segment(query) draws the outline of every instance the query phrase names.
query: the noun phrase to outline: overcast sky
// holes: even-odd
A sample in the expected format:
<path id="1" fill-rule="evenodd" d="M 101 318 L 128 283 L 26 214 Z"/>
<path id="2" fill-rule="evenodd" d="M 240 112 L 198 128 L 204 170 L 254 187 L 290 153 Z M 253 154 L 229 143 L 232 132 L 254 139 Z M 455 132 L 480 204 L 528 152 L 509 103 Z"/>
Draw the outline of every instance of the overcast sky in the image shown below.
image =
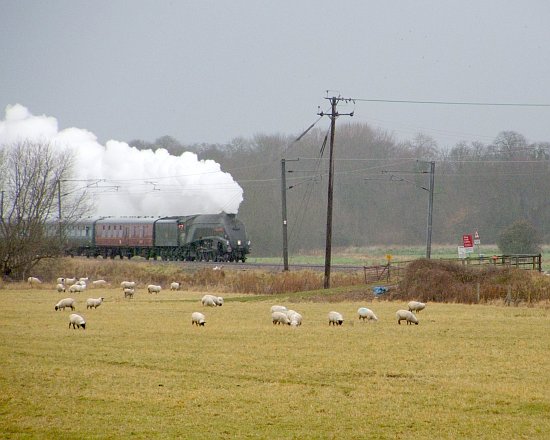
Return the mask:
<path id="1" fill-rule="evenodd" d="M 317 108 L 328 109 L 325 94 L 368 99 L 550 104 L 550 4 L 547 0 L 399 1 L 277 1 L 245 0 L 218 1 L 110 0 L 78 1 L 0 0 L 0 110 L 11 104 L 21 103 L 33 114 L 57 117 L 60 129 L 76 126 L 93 132 L 102 144 L 110 139 L 125 141 L 136 139 L 151 141 L 168 134 L 183 143 L 226 143 L 239 136 L 250 137 L 256 134 L 298 134 L 316 119 Z M 530 142 L 550 141 L 550 107 L 484 107 L 399 104 L 358 101 L 354 106 L 340 107 L 341 112 L 355 110 L 354 122 L 365 122 L 392 132 L 399 139 L 411 139 L 418 131 L 436 138 L 440 146 L 451 146 L 461 140 L 478 140 L 489 144 L 501 130 L 513 130 L 525 135 Z"/>

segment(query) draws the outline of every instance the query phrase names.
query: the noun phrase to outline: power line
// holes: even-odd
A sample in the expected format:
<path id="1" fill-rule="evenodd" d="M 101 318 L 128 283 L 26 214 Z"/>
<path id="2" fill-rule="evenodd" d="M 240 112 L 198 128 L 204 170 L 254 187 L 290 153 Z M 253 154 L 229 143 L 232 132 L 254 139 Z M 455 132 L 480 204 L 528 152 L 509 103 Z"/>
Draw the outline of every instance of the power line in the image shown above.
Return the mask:
<path id="1" fill-rule="evenodd" d="M 353 98 L 353 101 L 373 102 L 390 103 L 418 104 L 427 105 L 453 105 L 476 106 L 496 106 L 519 107 L 550 107 L 550 104 L 542 103 L 520 103 L 502 102 L 498 103 L 494 102 L 478 102 L 456 101 L 435 101 L 413 100 L 382 99 L 357 98 Z"/>

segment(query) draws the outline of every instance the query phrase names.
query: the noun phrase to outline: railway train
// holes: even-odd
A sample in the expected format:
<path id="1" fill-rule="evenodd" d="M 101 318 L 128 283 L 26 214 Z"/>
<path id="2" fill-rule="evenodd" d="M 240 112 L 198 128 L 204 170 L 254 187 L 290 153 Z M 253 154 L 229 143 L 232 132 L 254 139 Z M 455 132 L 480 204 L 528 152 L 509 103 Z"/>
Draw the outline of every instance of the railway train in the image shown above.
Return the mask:
<path id="1" fill-rule="evenodd" d="M 118 217 L 110 216 L 81 219 L 65 227 L 65 234 L 67 241 L 66 254 L 73 256 L 102 257 L 107 258 L 140 256 L 149 259 L 159 259 L 174 261 L 245 261 L 252 247 L 246 233 L 244 224 L 233 214 L 221 213 L 213 215 L 201 215 L 158 217 Z"/>

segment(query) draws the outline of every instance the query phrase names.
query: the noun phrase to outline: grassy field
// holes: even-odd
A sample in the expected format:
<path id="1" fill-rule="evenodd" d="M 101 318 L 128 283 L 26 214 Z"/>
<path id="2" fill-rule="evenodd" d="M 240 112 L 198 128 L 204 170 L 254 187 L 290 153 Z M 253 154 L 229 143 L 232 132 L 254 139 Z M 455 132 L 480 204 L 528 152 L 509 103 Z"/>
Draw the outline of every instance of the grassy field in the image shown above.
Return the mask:
<path id="1" fill-rule="evenodd" d="M 0 394 L 0 438 L 134 438 L 239 439 L 422 438 L 455 439 L 550 438 L 550 309 L 542 307 L 530 308 L 483 305 L 430 304 L 419 315 L 419 326 L 396 325 L 395 311 L 406 304 L 398 302 L 355 303 L 292 302 L 288 297 L 275 297 L 269 300 L 227 295 L 224 307 L 204 309 L 200 304 L 201 292 L 162 292 L 156 297 L 140 291 L 133 300 L 124 300 L 119 289 L 98 289 L 76 294 L 77 310 L 87 318 L 87 330 L 68 330 L 68 311 L 54 311 L 54 305 L 61 296 L 51 290 L 0 290 Z M 299 329 L 271 325 L 269 307 L 280 302 L 302 313 L 305 322 Z M 356 309 L 364 304 L 376 311 L 380 322 L 368 324 L 357 321 Z M 346 321 L 342 327 L 328 327 L 326 316 L 331 309 L 342 312 Z M 191 325 L 190 314 L 196 310 L 206 313 L 207 323 L 203 329 Z M 107 299 L 97 310 L 85 310 L 85 298 L 103 296 Z"/>
<path id="2" fill-rule="evenodd" d="M 407 261 L 426 257 L 426 246 L 408 246 L 400 245 L 398 246 L 375 246 L 339 249 L 335 248 L 332 252 L 332 263 L 344 265 L 374 265 L 387 263 L 386 255 L 391 255 L 394 262 L 403 261 Z M 307 254 L 293 254 L 289 255 L 289 260 L 290 264 L 324 264 L 324 249 L 315 253 L 311 252 Z M 433 244 L 431 251 L 431 258 L 436 259 L 458 259 L 457 246 Z M 476 246 L 475 253 L 471 255 L 474 258 L 481 254 L 487 256 L 498 255 L 502 254 L 496 245 L 483 245 L 478 249 Z M 248 261 L 253 262 L 282 263 L 282 257 L 278 256 L 274 257 L 257 257 L 251 256 Z M 550 270 L 550 246 L 545 245 L 542 248 L 543 270 Z"/>

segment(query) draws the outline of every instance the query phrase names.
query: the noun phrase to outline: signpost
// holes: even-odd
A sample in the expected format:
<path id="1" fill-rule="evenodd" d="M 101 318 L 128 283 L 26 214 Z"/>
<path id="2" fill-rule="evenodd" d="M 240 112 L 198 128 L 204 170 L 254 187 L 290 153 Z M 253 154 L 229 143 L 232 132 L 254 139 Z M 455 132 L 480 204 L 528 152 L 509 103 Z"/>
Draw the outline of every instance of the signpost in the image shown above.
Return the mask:
<path id="1" fill-rule="evenodd" d="M 466 234 L 462 236 L 463 242 L 463 247 L 465 248 L 465 252 L 468 253 L 473 253 L 473 239 L 471 234 Z"/>

